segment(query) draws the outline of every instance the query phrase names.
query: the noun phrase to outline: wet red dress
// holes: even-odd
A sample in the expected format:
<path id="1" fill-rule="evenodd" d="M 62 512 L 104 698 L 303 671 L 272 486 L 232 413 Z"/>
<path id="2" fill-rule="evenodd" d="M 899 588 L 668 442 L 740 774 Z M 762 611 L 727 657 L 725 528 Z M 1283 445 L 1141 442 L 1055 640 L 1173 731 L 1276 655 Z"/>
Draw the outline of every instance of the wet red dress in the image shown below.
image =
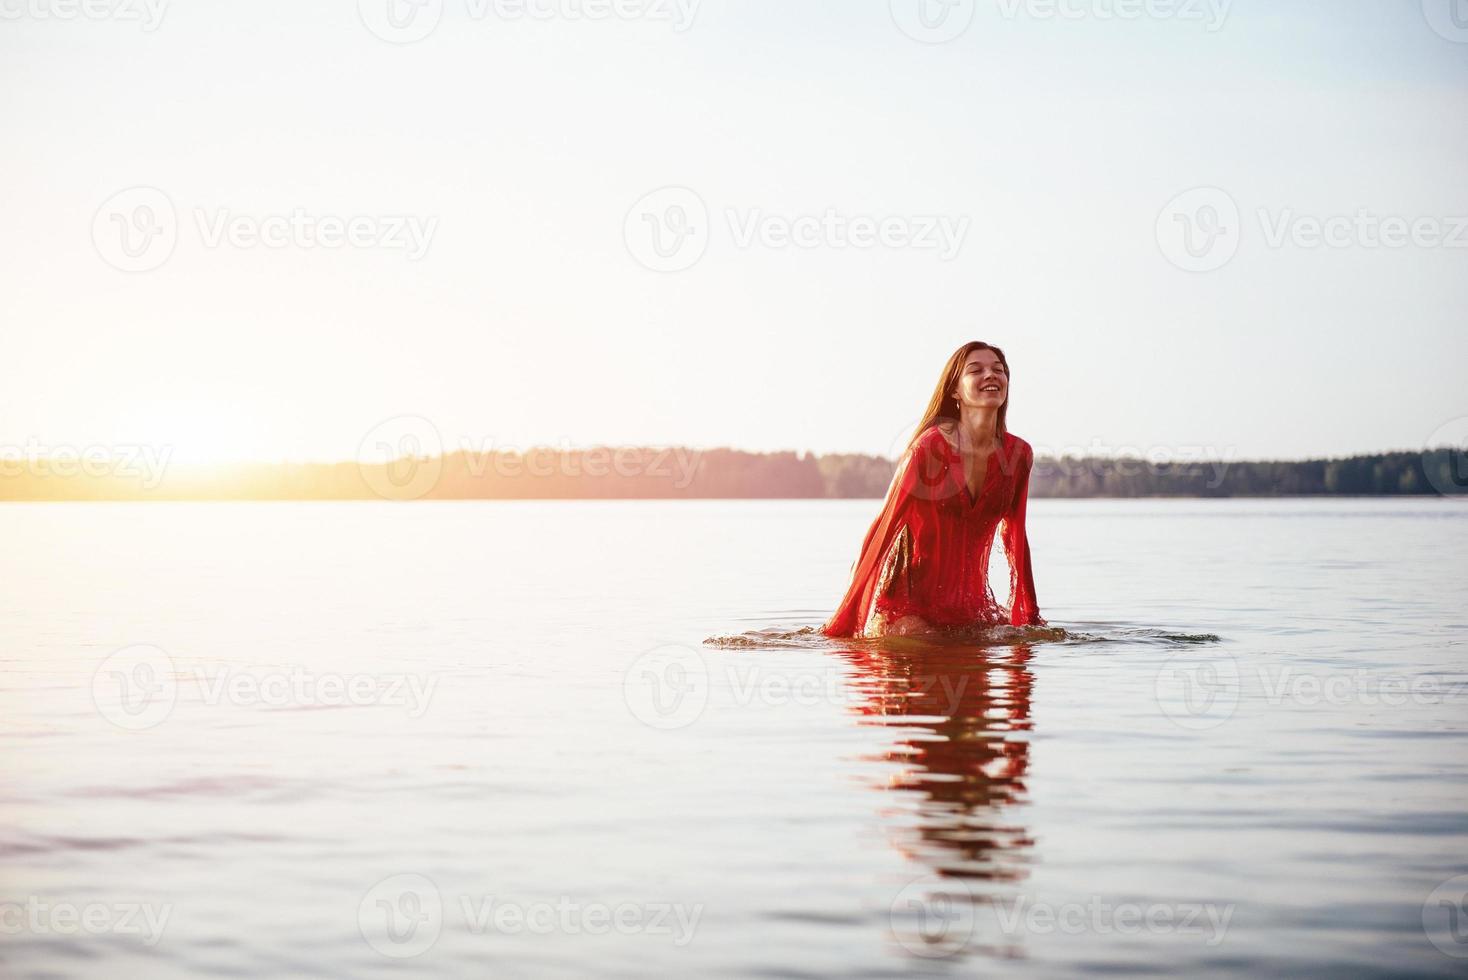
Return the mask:
<path id="1" fill-rule="evenodd" d="M 864 636 L 877 623 L 915 614 L 933 626 L 1044 625 L 1038 609 L 1025 524 L 1029 480 L 1034 453 L 1027 441 L 1007 432 L 990 461 L 977 499 L 970 495 L 960 453 L 937 427 L 931 427 L 909 448 L 899 464 L 882 510 L 867 533 L 845 597 L 821 632 L 830 637 Z M 1000 535 L 1010 570 L 1010 609 L 997 604 L 988 584 L 989 557 L 996 533 Z"/>

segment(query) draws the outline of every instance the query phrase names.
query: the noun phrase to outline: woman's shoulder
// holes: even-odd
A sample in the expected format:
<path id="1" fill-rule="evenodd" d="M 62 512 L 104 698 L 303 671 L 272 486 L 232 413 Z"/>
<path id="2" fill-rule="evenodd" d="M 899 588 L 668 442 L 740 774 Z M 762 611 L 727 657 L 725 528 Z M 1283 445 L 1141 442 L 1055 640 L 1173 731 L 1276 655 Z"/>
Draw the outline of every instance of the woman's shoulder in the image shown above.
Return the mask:
<path id="1" fill-rule="evenodd" d="M 933 423 L 914 440 L 914 448 L 929 452 L 947 451 L 952 452 L 957 452 L 957 434 L 956 423 L 951 420 L 941 419 Z"/>
<path id="2" fill-rule="evenodd" d="M 1033 460 L 1034 455 L 1033 448 L 1030 443 L 1021 437 L 1011 432 L 1006 432 L 1005 438 L 1010 441 L 1011 451 L 1016 453 L 1019 458 Z"/>

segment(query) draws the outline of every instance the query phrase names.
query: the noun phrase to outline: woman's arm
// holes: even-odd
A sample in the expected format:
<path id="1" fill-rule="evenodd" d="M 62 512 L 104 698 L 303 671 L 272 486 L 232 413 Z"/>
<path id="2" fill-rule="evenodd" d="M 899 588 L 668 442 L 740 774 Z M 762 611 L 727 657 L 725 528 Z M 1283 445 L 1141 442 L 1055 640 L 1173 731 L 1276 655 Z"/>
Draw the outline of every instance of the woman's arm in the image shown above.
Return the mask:
<path id="1" fill-rule="evenodd" d="M 1046 625 L 1046 621 L 1040 616 L 1033 575 L 1031 556 L 1026 527 L 1028 487 L 1033 466 L 1033 449 L 1025 442 L 1023 457 L 1020 462 L 1014 495 L 1004 519 L 1002 539 L 1011 570 L 1010 585 L 1011 625 Z"/>
<path id="2" fill-rule="evenodd" d="M 882 508 L 866 534 L 859 556 L 854 566 L 846 594 L 835 612 L 822 628 L 823 634 L 833 637 L 852 637 L 861 629 L 869 612 L 880 571 L 879 566 L 900 526 L 914 496 L 934 497 L 936 483 L 942 479 L 941 461 L 933 449 L 932 440 L 946 438 L 936 429 L 930 429 L 915 440 L 899 462 Z"/>

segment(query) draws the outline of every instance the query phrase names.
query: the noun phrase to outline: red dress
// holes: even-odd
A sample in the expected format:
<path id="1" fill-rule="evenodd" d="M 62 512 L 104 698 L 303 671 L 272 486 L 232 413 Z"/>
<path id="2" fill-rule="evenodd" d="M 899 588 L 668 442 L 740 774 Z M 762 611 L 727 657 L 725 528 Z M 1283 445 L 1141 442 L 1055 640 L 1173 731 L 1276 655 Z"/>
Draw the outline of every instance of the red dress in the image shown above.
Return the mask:
<path id="1" fill-rule="evenodd" d="M 1033 448 L 1020 437 L 1007 433 L 990 461 L 977 500 L 970 496 L 961 455 L 936 425 L 922 434 L 901 459 L 881 512 L 868 531 L 846 595 L 821 632 L 830 637 L 850 637 L 866 634 L 868 623 L 880 618 L 890 622 L 914 614 L 933 626 L 1046 625 L 1039 613 L 1025 524 L 1029 479 L 1033 464 Z M 1010 609 L 998 605 L 988 585 L 989 556 L 997 532 L 1001 537 L 1010 568 Z"/>

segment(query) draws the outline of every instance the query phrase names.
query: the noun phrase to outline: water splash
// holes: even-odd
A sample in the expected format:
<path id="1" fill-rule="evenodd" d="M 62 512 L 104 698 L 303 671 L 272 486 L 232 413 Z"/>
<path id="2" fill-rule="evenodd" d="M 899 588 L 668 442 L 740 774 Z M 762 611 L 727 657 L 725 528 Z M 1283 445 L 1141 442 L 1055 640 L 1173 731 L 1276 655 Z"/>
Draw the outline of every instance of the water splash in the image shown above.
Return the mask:
<path id="1" fill-rule="evenodd" d="M 918 636 L 873 639 L 827 638 L 817 626 L 802 626 L 794 629 L 774 627 L 747 631 L 741 634 L 707 637 L 703 645 L 723 649 L 769 650 L 788 649 L 828 649 L 836 646 L 869 645 L 890 646 L 894 644 L 1009 646 L 1019 644 L 1060 644 L 1065 645 L 1118 642 L 1166 645 L 1191 645 L 1221 642 L 1221 637 L 1215 633 L 1191 632 L 1121 624 L 1087 622 L 1073 625 L 1087 628 L 1077 629 L 1054 625 L 1040 626 L 993 625 L 935 630 Z"/>

